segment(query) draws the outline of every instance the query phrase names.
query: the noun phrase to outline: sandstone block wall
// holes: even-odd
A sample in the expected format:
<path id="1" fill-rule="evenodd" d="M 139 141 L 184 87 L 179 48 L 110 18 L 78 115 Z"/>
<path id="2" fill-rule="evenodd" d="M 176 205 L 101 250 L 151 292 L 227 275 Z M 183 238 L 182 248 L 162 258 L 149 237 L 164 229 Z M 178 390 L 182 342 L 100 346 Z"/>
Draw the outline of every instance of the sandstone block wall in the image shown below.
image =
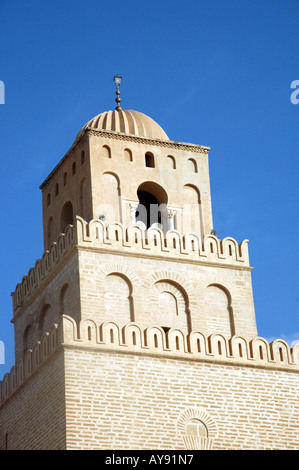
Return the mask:
<path id="1" fill-rule="evenodd" d="M 62 450 L 66 448 L 65 429 L 65 374 L 63 350 L 51 357 L 51 361 L 45 363 L 21 384 L 19 388 L 2 404 L 0 399 L 0 449 L 5 451 L 7 443 L 7 450 Z"/>
<path id="2" fill-rule="evenodd" d="M 4 448 L 17 449 L 141 449 L 298 449 L 299 389 L 299 346 L 290 349 L 281 339 L 269 344 L 260 337 L 250 341 L 234 336 L 229 341 L 220 335 L 206 336 L 198 332 L 184 334 L 175 328 L 165 331 L 157 325 L 143 329 L 134 322 L 122 328 L 112 321 L 97 325 L 91 318 L 78 324 L 70 317 L 63 316 L 58 325 L 54 325 L 11 371 L 0 383 L 0 446 Z"/>
<path id="3" fill-rule="evenodd" d="M 68 349 L 65 356 L 67 374 L 66 383 L 67 449 L 191 449 L 186 432 L 186 424 L 193 418 L 199 418 L 207 425 L 209 445 L 211 449 L 295 449 L 299 447 L 298 427 L 299 405 L 299 374 L 286 372 L 247 367 L 233 366 L 216 363 L 207 363 L 147 356 Z"/>

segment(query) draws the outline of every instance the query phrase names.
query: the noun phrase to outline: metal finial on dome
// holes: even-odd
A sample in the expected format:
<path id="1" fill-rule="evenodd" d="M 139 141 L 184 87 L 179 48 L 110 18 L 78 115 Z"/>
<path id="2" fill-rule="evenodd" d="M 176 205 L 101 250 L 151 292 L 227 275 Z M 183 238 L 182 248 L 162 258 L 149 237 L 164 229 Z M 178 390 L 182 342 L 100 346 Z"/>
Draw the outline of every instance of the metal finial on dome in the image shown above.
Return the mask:
<path id="1" fill-rule="evenodd" d="M 115 100 L 117 104 L 116 108 L 114 109 L 118 110 L 121 110 L 120 104 L 121 100 L 119 94 L 120 96 L 119 87 L 121 83 L 122 77 L 118 75 L 115 75 L 113 79 L 116 86 L 117 91 L 116 92 L 117 98 Z"/>

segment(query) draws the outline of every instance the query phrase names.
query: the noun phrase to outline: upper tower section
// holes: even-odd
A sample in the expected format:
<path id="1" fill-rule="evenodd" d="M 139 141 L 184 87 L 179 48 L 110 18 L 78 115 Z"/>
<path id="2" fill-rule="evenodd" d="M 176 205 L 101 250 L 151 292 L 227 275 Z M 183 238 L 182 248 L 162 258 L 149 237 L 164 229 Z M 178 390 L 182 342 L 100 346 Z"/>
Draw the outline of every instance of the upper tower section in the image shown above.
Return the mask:
<path id="1" fill-rule="evenodd" d="M 71 148 L 41 185 L 43 196 L 43 221 L 45 250 L 73 221 L 75 216 L 79 215 L 87 222 L 93 219 L 99 219 L 108 223 L 115 222 L 121 223 L 126 227 L 137 223 L 142 229 L 146 230 L 153 225 L 159 228 L 165 233 L 172 228 L 183 234 L 191 232 L 203 238 L 213 228 L 212 217 L 208 161 L 208 147 L 172 141 L 158 123 L 148 116 L 138 111 L 122 109 L 119 105 L 120 100 L 118 91 L 117 104 L 115 111 L 106 111 L 89 120 L 78 133 Z"/>

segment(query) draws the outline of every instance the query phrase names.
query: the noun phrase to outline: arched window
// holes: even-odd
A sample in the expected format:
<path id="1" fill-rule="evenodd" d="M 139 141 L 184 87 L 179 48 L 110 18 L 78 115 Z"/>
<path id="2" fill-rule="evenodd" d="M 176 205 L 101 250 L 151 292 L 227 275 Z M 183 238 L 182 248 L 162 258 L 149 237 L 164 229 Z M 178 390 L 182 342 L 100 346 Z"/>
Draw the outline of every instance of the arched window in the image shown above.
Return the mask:
<path id="1" fill-rule="evenodd" d="M 64 284 L 60 292 L 59 302 L 60 306 L 60 313 L 61 315 L 68 314 L 69 303 L 70 297 L 70 289 L 68 283 Z"/>
<path id="2" fill-rule="evenodd" d="M 155 168 L 155 161 L 154 156 L 151 152 L 147 152 L 145 155 L 145 163 L 146 167 Z"/>
<path id="3" fill-rule="evenodd" d="M 73 207 L 71 202 L 66 202 L 64 206 L 63 207 L 61 214 L 61 232 L 64 233 L 68 225 L 73 224 Z"/>
<path id="4" fill-rule="evenodd" d="M 58 196 L 59 192 L 59 187 L 58 182 L 55 186 L 55 196 Z"/>
<path id="5" fill-rule="evenodd" d="M 98 215 L 104 215 L 106 219 L 107 224 L 117 222 L 122 222 L 121 192 L 120 183 L 119 177 L 113 173 L 107 172 L 102 175 L 101 180 L 101 203 L 98 207 L 99 212 Z"/>
<path id="6" fill-rule="evenodd" d="M 233 314 L 231 304 L 231 297 L 228 291 L 224 287 L 214 284 L 210 284 L 206 289 L 205 302 L 207 310 L 205 315 L 207 324 L 207 332 L 210 334 L 218 332 L 225 334 L 230 337 L 234 335 Z"/>
<path id="7" fill-rule="evenodd" d="M 72 174 L 75 175 L 76 173 L 76 162 L 73 162 L 72 167 Z"/>
<path id="8" fill-rule="evenodd" d="M 168 280 L 162 280 L 157 282 L 152 286 L 151 293 L 151 312 L 150 314 L 152 323 L 161 325 L 162 327 L 177 328 L 186 331 L 190 331 L 190 321 L 187 295 L 184 291 L 181 286 Z"/>
<path id="9" fill-rule="evenodd" d="M 126 148 L 125 150 L 124 148 L 124 160 L 127 161 L 132 162 L 133 160 L 132 151 L 130 149 Z"/>
<path id="10" fill-rule="evenodd" d="M 25 354 L 28 349 L 33 345 L 34 339 L 34 331 L 33 326 L 29 325 L 28 325 L 25 330 L 24 332 L 23 339 L 23 354 Z"/>
<path id="11" fill-rule="evenodd" d="M 102 149 L 103 158 L 104 157 L 109 158 L 111 158 L 111 150 L 109 146 L 108 145 L 104 145 Z"/>
<path id="12" fill-rule="evenodd" d="M 159 295 L 159 310 L 163 312 L 168 312 L 170 316 L 175 317 L 178 315 L 178 305 L 176 296 L 172 293 L 167 291 L 162 291 Z"/>
<path id="13" fill-rule="evenodd" d="M 173 155 L 168 155 L 167 158 L 170 168 L 175 169 L 176 169 L 176 162 L 175 157 L 171 156 Z"/>
<path id="14" fill-rule="evenodd" d="M 124 276 L 118 273 L 111 273 L 106 277 L 105 282 L 105 313 L 108 319 L 112 319 L 117 320 L 121 322 L 128 323 L 134 320 L 133 302 L 132 295 L 132 287 L 130 281 Z"/>
<path id="15" fill-rule="evenodd" d="M 81 165 L 83 165 L 85 161 L 85 154 L 84 150 L 82 150 L 81 155 Z"/>
<path id="16" fill-rule="evenodd" d="M 155 226 L 157 226 L 161 228 L 165 225 L 167 228 L 167 220 L 164 219 L 167 217 L 167 207 L 168 197 L 166 191 L 159 185 L 155 183 L 151 182 L 145 182 L 140 185 L 137 191 L 137 195 L 139 200 L 139 204 L 136 210 L 136 222 L 142 222 L 147 229 L 154 224 L 160 224 Z"/>
<path id="17" fill-rule="evenodd" d="M 51 306 L 47 303 L 43 308 L 39 317 L 38 322 L 38 335 L 39 339 L 40 339 L 43 333 L 49 331 L 51 327 L 54 320 L 51 315 Z"/>
<path id="18" fill-rule="evenodd" d="M 86 178 L 83 178 L 80 184 L 79 193 L 79 199 L 80 215 L 83 219 L 86 211 L 85 203 L 86 205 L 86 190 L 87 192 Z"/>
<path id="19" fill-rule="evenodd" d="M 196 160 L 192 158 L 189 158 L 188 161 L 188 167 L 190 171 L 191 169 L 191 172 L 198 173 L 198 168 Z"/>
<path id="20" fill-rule="evenodd" d="M 51 196 L 49 192 L 47 195 L 47 207 L 50 206 L 51 200 Z"/>
<path id="21" fill-rule="evenodd" d="M 202 212 L 200 194 L 198 188 L 190 184 L 188 184 L 183 187 L 183 214 L 182 221 L 183 225 L 182 228 L 182 232 L 185 233 L 190 232 L 200 236 L 204 235 L 203 234 L 203 227 Z"/>

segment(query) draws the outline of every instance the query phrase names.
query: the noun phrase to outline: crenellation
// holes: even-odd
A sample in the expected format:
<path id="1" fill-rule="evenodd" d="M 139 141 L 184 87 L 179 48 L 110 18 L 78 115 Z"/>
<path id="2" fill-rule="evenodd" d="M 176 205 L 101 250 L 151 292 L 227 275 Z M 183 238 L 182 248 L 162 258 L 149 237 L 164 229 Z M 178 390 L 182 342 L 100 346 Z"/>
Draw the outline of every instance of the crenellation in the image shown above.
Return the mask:
<path id="1" fill-rule="evenodd" d="M 297 355 L 298 343 L 291 349 L 285 341 L 277 339 L 269 344 L 264 338 L 255 338 L 250 341 L 241 337 L 228 338 L 219 334 L 206 335 L 201 332 L 193 331 L 187 334 L 177 329 L 171 329 L 164 331 L 161 327 L 153 325 L 144 329 L 135 323 L 129 323 L 123 327 L 114 322 L 109 321 L 99 324 L 91 320 L 83 320 L 78 325 L 72 317 L 62 316 L 60 322 L 54 325 L 49 332 L 44 333 L 40 341 L 36 342 L 33 346 L 4 377 L 0 385 L 0 402 L 4 401 L 13 393 L 51 356 L 59 346 L 68 347 L 90 348 L 94 350 L 109 349 L 117 351 L 129 352 L 137 355 L 144 354 L 176 357 L 198 361 L 231 363 L 250 367 L 269 368 L 276 370 L 288 370 L 299 373 L 299 363 Z M 258 391 L 268 397 L 268 387 L 265 385 Z"/>
<path id="2" fill-rule="evenodd" d="M 100 221 L 94 220 L 87 224 L 77 215 L 75 226 L 69 225 L 65 233 L 60 235 L 57 242 L 53 242 L 49 250 L 45 251 L 41 259 L 36 261 L 35 266 L 29 270 L 28 275 L 23 277 L 22 282 L 16 286 L 15 290 L 12 294 L 14 311 L 23 306 L 26 300 L 30 298 L 70 251 L 75 247 L 95 247 L 99 246 L 103 249 L 109 249 L 113 247 L 122 251 L 129 249 L 130 253 L 137 252 L 140 257 L 145 249 L 144 255 L 158 255 L 196 261 L 204 260 L 205 263 L 225 263 L 226 265 L 237 264 L 244 268 L 250 269 L 247 251 L 248 239 L 239 244 L 231 238 L 227 238 L 222 241 L 213 236 L 209 235 L 203 240 L 203 249 L 199 249 L 199 241 L 195 234 L 187 234 L 182 237 L 178 231 L 168 231 L 165 238 L 161 230 L 152 228 L 144 232 L 138 226 L 128 227 L 125 231 L 121 224 L 115 223 L 106 226 Z M 197 250 L 192 249 L 193 240 L 197 240 Z M 229 247 L 234 247 L 230 253 Z M 175 247 L 172 241 L 175 240 Z"/>

